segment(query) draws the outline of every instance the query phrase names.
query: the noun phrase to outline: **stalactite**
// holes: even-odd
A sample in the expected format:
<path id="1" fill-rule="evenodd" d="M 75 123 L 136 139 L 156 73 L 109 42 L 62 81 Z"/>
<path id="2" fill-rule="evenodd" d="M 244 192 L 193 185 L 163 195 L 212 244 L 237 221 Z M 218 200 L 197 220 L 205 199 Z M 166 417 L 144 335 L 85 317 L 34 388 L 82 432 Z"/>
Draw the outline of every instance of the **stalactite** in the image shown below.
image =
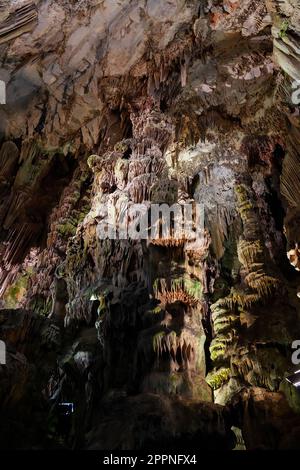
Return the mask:
<path id="1" fill-rule="evenodd" d="M 231 374 L 231 369 L 229 368 L 223 368 L 216 370 L 216 369 L 212 371 L 207 375 L 206 380 L 211 387 L 215 390 L 219 389 L 222 386 L 226 383 L 227 383 L 230 378 Z"/>
<path id="2" fill-rule="evenodd" d="M 260 240 L 249 241 L 241 239 L 238 244 L 238 256 L 239 260 L 242 264 L 248 271 L 252 270 L 254 265 L 259 266 L 262 264 L 257 262 L 257 260 L 262 260 L 263 250 Z"/>
<path id="3" fill-rule="evenodd" d="M 291 207 L 299 207 L 300 203 L 300 178 L 298 169 L 299 167 L 299 154 L 291 150 L 286 156 L 283 163 L 283 167 L 281 181 L 281 190 L 282 194 L 286 199 L 290 203 Z"/>
<path id="4" fill-rule="evenodd" d="M 279 280 L 270 276 L 266 275 L 263 270 L 258 270 L 250 273 L 246 276 L 245 280 L 250 287 L 258 292 L 260 298 L 269 297 L 280 285 Z"/>

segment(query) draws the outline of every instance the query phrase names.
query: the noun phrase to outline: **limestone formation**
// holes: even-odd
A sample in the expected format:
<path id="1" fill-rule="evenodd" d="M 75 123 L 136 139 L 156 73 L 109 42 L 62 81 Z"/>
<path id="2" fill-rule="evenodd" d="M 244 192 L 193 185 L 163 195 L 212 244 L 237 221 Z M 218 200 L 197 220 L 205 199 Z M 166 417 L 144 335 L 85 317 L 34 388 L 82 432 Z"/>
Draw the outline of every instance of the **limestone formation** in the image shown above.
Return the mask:
<path id="1" fill-rule="evenodd" d="M 4 0 L 0 6 L 0 79 L 6 83 L 7 104 L 0 106 L 0 339 L 7 344 L 7 365 L 0 365 L 0 447 L 18 449 L 95 449 L 99 450 L 174 449 L 299 449 L 300 423 L 298 391 L 285 379 L 296 370 L 291 359 L 293 341 L 300 338 L 299 272 L 300 268 L 300 151 L 300 3 L 296 0 L 169 0 L 106 0 L 54 1 Z M 152 218 L 153 205 L 170 209 L 158 218 Z M 71 408 L 63 413 L 66 402 Z"/>

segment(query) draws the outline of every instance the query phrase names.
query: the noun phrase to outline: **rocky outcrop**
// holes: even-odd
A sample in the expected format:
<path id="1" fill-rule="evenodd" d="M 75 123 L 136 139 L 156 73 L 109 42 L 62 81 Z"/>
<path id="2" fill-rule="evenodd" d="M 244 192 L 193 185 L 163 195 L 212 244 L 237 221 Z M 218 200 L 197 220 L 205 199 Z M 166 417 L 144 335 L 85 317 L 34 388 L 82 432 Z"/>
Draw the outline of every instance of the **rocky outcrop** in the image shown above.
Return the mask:
<path id="1" fill-rule="evenodd" d="M 0 12 L 1 13 L 0 20 L 1 18 L 0 35 L 0 44 L 4 43 L 24 34 L 31 31 L 36 24 L 37 20 L 37 11 L 36 6 L 34 2 L 20 2 L 21 4 L 16 3 L 10 6 L 8 1 L 2 4 Z"/>

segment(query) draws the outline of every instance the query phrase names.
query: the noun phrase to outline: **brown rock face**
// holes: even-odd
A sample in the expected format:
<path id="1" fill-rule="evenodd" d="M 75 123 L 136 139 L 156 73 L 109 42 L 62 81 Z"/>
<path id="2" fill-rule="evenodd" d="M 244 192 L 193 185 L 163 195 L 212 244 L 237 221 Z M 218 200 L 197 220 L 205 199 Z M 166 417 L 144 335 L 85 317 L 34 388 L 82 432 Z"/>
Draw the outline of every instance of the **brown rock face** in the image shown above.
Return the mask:
<path id="1" fill-rule="evenodd" d="M 5 342 L 7 362 L 0 366 L 0 440 L 2 448 L 142 449 L 147 448 L 228 449 L 286 449 L 299 447 L 300 405 L 298 391 L 286 380 L 298 367 L 292 363 L 292 343 L 300 338 L 299 270 L 300 216 L 299 168 L 300 40 L 300 1 L 252 0 L 197 1 L 123 0 L 37 1 L 19 0 L 0 3 L 0 80 L 6 84 L 6 104 L 0 105 L 0 339 Z"/>

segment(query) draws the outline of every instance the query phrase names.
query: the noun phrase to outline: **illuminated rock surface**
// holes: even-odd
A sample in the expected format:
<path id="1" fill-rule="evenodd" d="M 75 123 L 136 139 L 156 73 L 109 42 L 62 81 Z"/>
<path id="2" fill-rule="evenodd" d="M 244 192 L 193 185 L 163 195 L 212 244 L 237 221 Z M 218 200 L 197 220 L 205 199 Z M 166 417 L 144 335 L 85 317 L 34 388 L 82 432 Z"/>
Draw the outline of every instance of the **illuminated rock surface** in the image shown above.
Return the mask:
<path id="1" fill-rule="evenodd" d="M 0 338 L 7 343 L 7 366 L 0 366 L 0 440 L 2 448 L 46 448 L 113 449 L 163 448 L 232 449 L 238 444 L 231 428 L 237 429 L 247 449 L 298 448 L 300 435 L 299 394 L 284 378 L 293 372 L 291 343 L 300 337 L 299 263 L 300 223 L 299 129 L 300 77 L 300 2 L 296 0 L 189 1 L 129 0 L 34 1 L 16 0 L 0 3 L 0 79 L 7 83 L 7 104 L 0 107 Z M 103 218 L 102 205 L 112 204 L 120 215 L 125 205 L 142 204 L 204 204 L 205 228 L 198 243 L 171 233 L 156 240 L 100 240 L 99 231 Z M 66 404 L 73 404 L 75 413 L 67 414 Z"/>

